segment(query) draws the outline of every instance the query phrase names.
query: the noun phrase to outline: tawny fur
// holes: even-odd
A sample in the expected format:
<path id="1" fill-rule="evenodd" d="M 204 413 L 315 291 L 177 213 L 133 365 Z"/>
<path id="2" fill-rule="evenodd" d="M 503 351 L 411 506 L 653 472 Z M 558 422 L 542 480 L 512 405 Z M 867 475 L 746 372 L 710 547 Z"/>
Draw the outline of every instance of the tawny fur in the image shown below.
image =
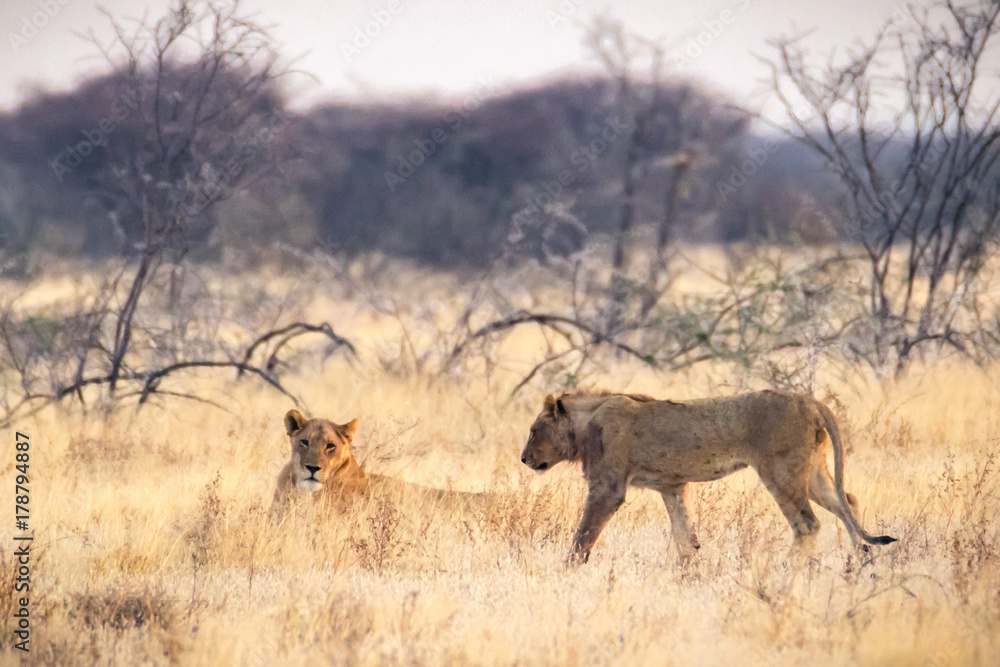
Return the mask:
<path id="1" fill-rule="evenodd" d="M 716 480 L 748 466 L 754 468 L 792 527 L 797 545 L 812 538 L 820 528 L 810 500 L 836 515 L 845 525 L 856 548 L 863 542 L 885 544 L 896 540 L 887 536 L 872 536 L 860 526 L 857 500 L 843 489 L 843 449 L 834 415 L 825 405 L 807 396 L 765 391 L 731 397 L 684 402 L 660 401 L 647 396 L 593 392 L 546 397 L 541 414 L 535 419 L 521 461 L 540 473 L 562 461 L 581 462 L 589 488 L 585 510 L 573 543 L 572 559 L 585 563 L 602 529 L 624 501 L 628 485 L 659 491 L 670 517 L 673 538 L 683 561 L 701 546 L 689 523 L 688 483 Z M 826 463 L 827 443 L 831 440 L 834 451 L 836 473 L 832 479 Z"/>
<path id="2" fill-rule="evenodd" d="M 490 494 L 470 493 L 431 488 L 380 475 L 367 473 L 357 461 L 351 449 L 358 419 L 341 425 L 322 418 L 306 419 L 298 410 L 290 410 L 283 419 L 291 447 L 291 458 L 279 473 L 271 511 L 279 517 L 294 501 L 310 499 L 341 508 L 345 503 L 374 495 L 382 495 L 398 502 L 421 501 L 432 501 L 434 505 L 453 510 L 468 509 L 486 502 Z"/>

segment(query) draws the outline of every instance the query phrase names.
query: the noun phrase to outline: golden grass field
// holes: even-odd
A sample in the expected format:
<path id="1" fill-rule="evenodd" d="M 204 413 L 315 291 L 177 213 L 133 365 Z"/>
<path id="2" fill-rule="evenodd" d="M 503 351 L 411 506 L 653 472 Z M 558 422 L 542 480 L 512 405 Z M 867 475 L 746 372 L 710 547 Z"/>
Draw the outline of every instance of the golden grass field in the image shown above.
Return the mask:
<path id="1" fill-rule="evenodd" d="M 468 370 L 445 377 L 408 368 L 399 326 L 410 314 L 404 303 L 398 320 L 377 315 L 351 290 L 315 290 L 289 312 L 329 322 L 359 346 L 359 361 L 333 358 L 287 377 L 288 386 L 306 399 L 306 413 L 339 421 L 361 418 L 355 449 L 369 470 L 433 486 L 497 493 L 496 507 L 485 515 L 457 516 L 423 506 L 398 506 L 382 501 L 359 505 L 348 517 L 302 512 L 277 525 L 267 515 L 276 476 L 289 454 L 281 419 L 291 402 L 260 384 L 209 373 L 175 383 L 226 405 L 231 414 L 201 403 L 167 399 L 139 412 L 125 407 L 109 417 L 68 404 L 40 412 L 0 432 L 7 521 L 0 522 L 0 663 L 17 664 L 24 656 L 11 648 L 14 431 L 30 434 L 33 545 L 31 663 L 61 665 L 214 665 L 625 665 L 1000 665 L 1000 367 L 981 370 L 956 360 L 913 369 L 902 379 L 879 384 L 859 373 L 850 384 L 821 369 L 821 385 L 840 402 L 836 410 L 849 445 L 845 487 L 860 498 L 865 528 L 900 538 L 863 563 L 854 555 L 846 532 L 831 515 L 817 508 L 823 526 L 811 564 L 786 563 L 793 533 L 752 471 L 696 486 L 693 520 L 703 546 L 694 563 L 683 569 L 675 562 L 666 513 L 657 494 L 633 489 L 584 566 L 568 569 L 564 563 L 586 492 L 579 468 L 564 464 L 539 477 L 519 463 L 520 451 L 547 387 L 532 383 L 511 401 L 509 391 L 541 347 L 540 333 L 525 329 L 503 343 L 490 376 Z M 672 375 L 652 373 L 624 360 L 586 377 L 586 384 L 682 400 L 763 386 L 719 364 Z M 448 309 L 449 277 L 423 275 L 398 289 Z M 35 302 L 73 297 L 75 280 L 54 278 L 33 288 Z M 247 289 L 247 280 L 234 280 L 219 289 Z"/>

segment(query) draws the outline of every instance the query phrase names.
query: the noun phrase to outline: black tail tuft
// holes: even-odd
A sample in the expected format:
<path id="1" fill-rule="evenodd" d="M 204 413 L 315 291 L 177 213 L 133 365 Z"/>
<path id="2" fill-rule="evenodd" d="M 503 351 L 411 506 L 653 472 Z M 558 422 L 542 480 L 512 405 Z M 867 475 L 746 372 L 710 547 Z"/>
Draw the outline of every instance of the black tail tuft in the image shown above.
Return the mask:
<path id="1" fill-rule="evenodd" d="M 874 537 L 869 541 L 873 544 L 881 544 L 879 545 L 889 544 L 897 541 L 897 539 L 887 535 L 879 536 Z"/>

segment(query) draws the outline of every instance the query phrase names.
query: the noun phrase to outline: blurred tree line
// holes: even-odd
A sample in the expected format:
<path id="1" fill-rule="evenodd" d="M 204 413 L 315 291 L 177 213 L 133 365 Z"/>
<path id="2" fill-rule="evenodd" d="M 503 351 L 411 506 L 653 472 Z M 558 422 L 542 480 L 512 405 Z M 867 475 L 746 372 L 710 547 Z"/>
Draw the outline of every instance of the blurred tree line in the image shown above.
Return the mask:
<path id="1" fill-rule="evenodd" d="M 237 180 L 219 179 L 218 188 L 229 190 L 219 207 L 205 207 L 203 218 L 184 238 L 195 256 L 214 257 L 224 248 L 247 251 L 279 241 L 301 247 L 320 244 L 350 253 L 378 250 L 438 265 L 482 265 L 495 258 L 518 212 L 550 213 L 555 203 L 572 213 L 589 231 L 614 233 L 622 198 L 621 173 L 626 160 L 638 174 L 631 186 L 637 228 L 663 216 L 665 182 L 655 174 L 669 168 L 666 158 L 694 146 L 698 154 L 687 173 L 673 228 L 677 237 L 694 241 L 764 240 L 774 242 L 824 242 L 835 238 L 835 180 L 822 172 L 819 161 L 796 143 L 751 134 L 747 114 L 686 82 L 667 82 L 647 92 L 641 136 L 631 134 L 632 121 L 622 110 L 613 79 L 562 80 L 531 89 L 501 92 L 486 89 L 452 104 L 414 103 L 324 104 L 301 114 L 290 112 L 278 91 L 254 97 L 258 115 L 271 120 L 267 159 L 256 159 L 253 145 Z M 85 257 L 135 254 L 142 227 L 135 219 L 137 211 L 108 189 L 117 165 L 127 164 L 149 141 L 137 107 L 156 103 L 152 80 L 148 89 L 134 86 L 134 73 L 118 72 L 86 81 L 69 93 L 39 93 L 0 119 L 0 241 L 9 254 L 38 250 Z"/>

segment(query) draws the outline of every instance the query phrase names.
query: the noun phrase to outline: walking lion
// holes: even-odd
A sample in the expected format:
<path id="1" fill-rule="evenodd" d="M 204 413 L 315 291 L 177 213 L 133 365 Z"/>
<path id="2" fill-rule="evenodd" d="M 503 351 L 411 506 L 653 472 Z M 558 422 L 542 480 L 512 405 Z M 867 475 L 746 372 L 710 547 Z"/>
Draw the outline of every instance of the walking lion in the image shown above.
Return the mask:
<path id="1" fill-rule="evenodd" d="M 571 560 L 585 563 L 602 529 L 625 500 L 627 486 L 653 489 L 661 494 L 671 521 L 671 531 L 682 560 L 690 558 L 701 545 L 689 524 L 688 483 L 717 480 L 747 466 L 754 468 L 793 529 L 796 545 L 811 541 L 821 526 L 809 501 L 830 511 L 844 523 L 855 547 L 895 542 L 895 537 L 871 535 L 860 526 L 858 500 L 843 490 L 843 448 L 834 415 L 825 405 L 809 397 L 765 390 L 727 398 L 705 399 L 680 403 L 634 394 L 588 392 L 545 397 L 543 409 L 534 422 L 520 461 L 540 473 L 563 461 L 580 462 L 589 488 L 584 514 L 573 541 Z M 832 441 L 835 473 L 831 479 L 826 460 L 826 441 Z"/>

